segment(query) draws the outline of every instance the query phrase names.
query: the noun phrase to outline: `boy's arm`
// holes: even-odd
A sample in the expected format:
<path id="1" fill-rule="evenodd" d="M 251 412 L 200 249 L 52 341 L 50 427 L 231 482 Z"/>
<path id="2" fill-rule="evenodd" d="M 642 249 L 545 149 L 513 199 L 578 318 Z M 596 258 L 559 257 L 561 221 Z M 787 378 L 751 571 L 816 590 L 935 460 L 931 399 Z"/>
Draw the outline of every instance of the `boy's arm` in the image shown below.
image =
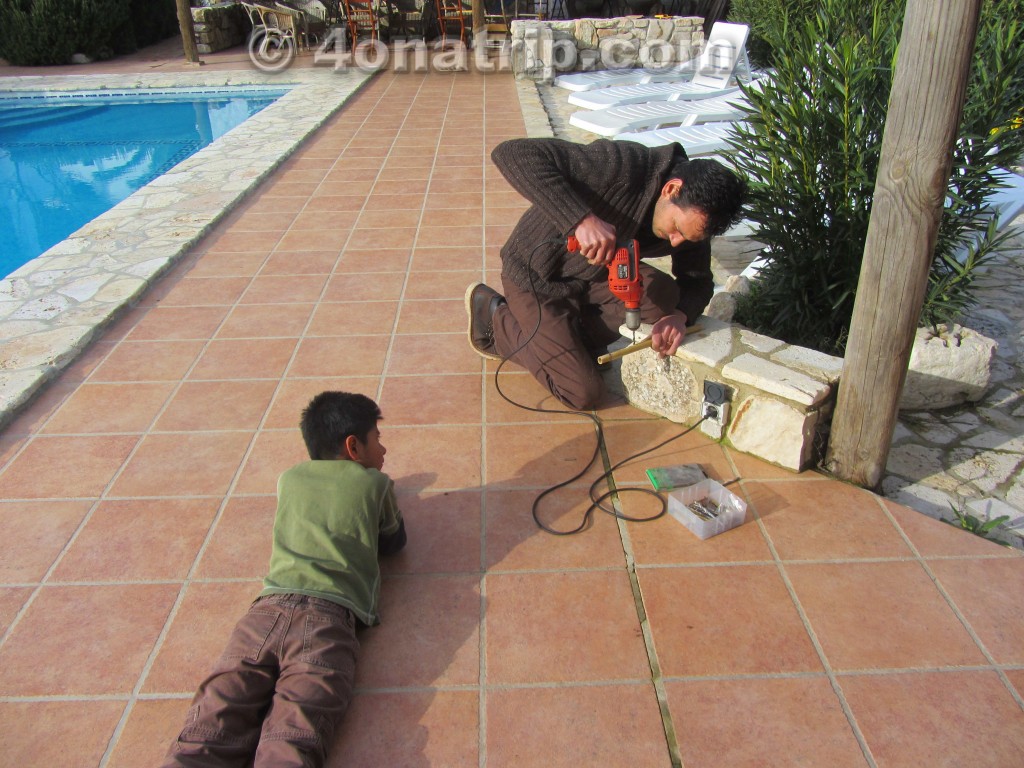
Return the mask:
<path id="1" fill-rule="evenodd" d="M 400 519 L 398 529 L 390 534 L 380 533 L 378 537 L 378 556 L 384 556 L 391 555 L 401 550 L 405 545 L 407 541 L 407 537 L 403 519 Z"/>
<path id="2" fill-rule="evenodd" d="M 381 517 L 378 538 L 378 555 L 386 556 L 398 552 L 405 546 L 407 539 L 403 518 L 397 504 L 393 481 L 389 477 L 387 490 L 381 508 Z"/>

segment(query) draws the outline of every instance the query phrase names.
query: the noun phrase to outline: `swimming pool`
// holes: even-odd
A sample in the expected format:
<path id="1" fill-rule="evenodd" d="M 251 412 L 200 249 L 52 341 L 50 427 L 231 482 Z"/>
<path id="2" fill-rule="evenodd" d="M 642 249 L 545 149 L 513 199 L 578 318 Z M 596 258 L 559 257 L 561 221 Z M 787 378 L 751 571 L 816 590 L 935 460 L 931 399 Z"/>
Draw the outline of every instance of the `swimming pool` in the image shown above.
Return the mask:
<path id="1" fill-rule="evenodd" d="M 288 88 L 251 86 L 245 88 L 179 89 L 135 89 L 123 92 L 25 93 L 0 95 L 0 225 L 4 234 L 0 248 L 0 277 L 5 276 L 67 237 L 71 233 L 287 93 Z"/>

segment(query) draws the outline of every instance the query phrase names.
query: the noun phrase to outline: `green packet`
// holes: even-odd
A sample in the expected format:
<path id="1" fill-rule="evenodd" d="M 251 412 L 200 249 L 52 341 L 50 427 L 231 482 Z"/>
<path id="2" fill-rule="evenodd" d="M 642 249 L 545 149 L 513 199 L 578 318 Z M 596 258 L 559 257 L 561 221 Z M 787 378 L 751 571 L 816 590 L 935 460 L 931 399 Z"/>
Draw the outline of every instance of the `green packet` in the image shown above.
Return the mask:
<path id="1" fill-rule="evenodd" d="M 693 485 L 707 478 L 704 472 L 699 464 L 681 464 L 670 466 L 646 469 L 646 473 L 654 489 L 658 491 L 666 490 Z"/>

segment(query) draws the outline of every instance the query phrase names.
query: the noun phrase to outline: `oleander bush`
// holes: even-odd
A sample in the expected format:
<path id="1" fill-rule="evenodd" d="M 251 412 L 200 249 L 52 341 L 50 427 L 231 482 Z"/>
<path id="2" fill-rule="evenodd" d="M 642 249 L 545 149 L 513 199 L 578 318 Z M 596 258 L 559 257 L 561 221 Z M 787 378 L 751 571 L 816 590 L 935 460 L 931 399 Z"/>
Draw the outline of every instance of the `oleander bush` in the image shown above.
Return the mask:
<path id="1" fill-rule="evenodd" d="M 741 13 L 752 14 L 752 33 L 762 38 L 773 75 L 761 90 L 745 89 L 752 105 L 747 120 L 736 124 L 732 139 L 739 169 L 747 175 L 751 192 L 748 214 L 755 226 L 754 239 L 764 244 L 765 264 L 749 295 L 740 301 L 736 320 L 765 334 L 840 356 L 845 348 L 863 253 L 903 15 L 903 3 L 886 0 L 815 0 L 813 12 L 805 13 L 803 0 L 734 0 L 732 20 L 743 21 Z M 1004 238 L 994 231 L 987 202 L 998 186 L 992 172 L 1013 163 L 1024 150 L 1024 130 L 1012 127 L 1024 100 L 1024 47 L 1016 43 L 1024 17 L 1024 0 L 989 0 L 983 8 L 963 116 L 954 150 L 950 183 L 920 322 L 935 325 L 955 320 L 972 305 L 972 282 L 978 267 L 1000 247 Z"/>
<path id="2" fill-rule="evenodd" d="M 118 54 L 128 53 L 167 37 L 178 29 L 175 0 L 0 0 L 0 57 L 15 65 L 36 65 L 67 64 L 75 53 L 81 53 L 92 59 L 106 59 Z"/>

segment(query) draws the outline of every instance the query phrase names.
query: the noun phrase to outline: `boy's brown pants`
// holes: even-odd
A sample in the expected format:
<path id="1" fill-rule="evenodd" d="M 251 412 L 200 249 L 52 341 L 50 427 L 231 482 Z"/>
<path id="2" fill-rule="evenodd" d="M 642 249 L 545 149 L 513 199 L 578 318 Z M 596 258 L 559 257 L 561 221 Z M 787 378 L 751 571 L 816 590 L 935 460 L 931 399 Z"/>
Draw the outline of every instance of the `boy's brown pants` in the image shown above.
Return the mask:
<path id="1" fill-rule="evenodd" d="M 187 716 L 185 727 L 169 751 L 164 767 L 260 766 L 278 768 L 322 766 L 335 730 L 351 700 L 358 643 L 353 612 L 336 603 L 305 595 L 283 594 L 258 598 L 235 627 L 222 657 L 197 692 Z"/>

